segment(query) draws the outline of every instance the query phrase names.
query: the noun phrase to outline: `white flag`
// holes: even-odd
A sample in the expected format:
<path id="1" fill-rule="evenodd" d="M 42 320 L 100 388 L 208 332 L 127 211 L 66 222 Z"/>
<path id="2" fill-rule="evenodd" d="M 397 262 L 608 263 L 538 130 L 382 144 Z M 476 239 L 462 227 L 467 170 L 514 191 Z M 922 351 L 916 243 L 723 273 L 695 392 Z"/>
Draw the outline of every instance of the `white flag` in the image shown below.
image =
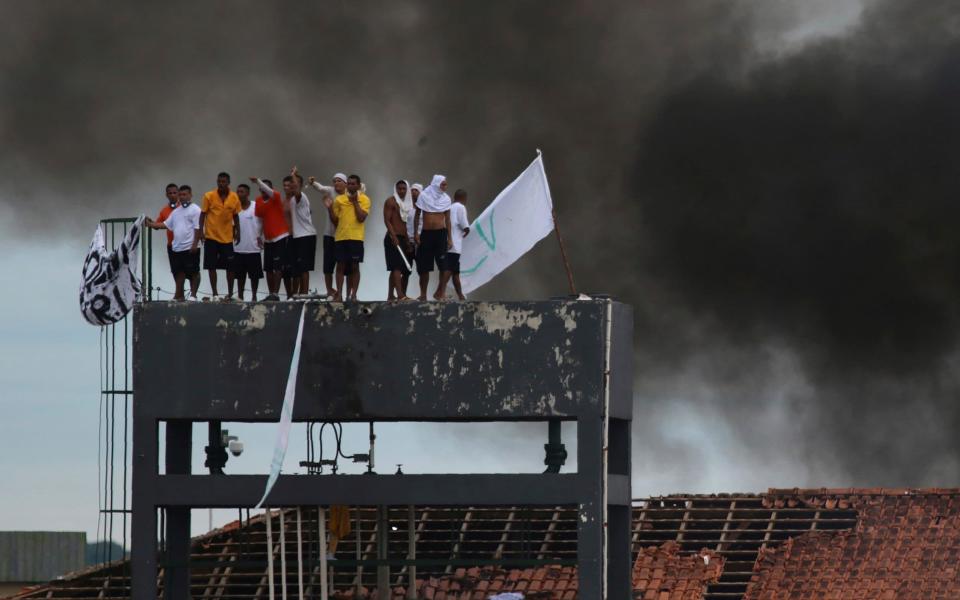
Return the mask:
<path id="1" fill-rule="evenodd" d="M 542 162 L 542 156 L 538 156 L 522 174 L 502 191 L 471 225 L 469 234 L 463 241 L 461 259 L 461 279 L 463 292 L 471 292 L 489 281 L 517 260 L 554 229 L 552 198 Z"/>

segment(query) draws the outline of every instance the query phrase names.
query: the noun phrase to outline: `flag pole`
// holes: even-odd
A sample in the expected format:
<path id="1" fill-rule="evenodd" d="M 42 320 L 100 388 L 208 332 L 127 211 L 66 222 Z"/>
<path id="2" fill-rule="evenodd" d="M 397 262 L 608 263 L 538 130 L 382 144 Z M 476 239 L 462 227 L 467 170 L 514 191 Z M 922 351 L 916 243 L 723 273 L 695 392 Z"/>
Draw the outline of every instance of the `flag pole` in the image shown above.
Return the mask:
<path id="1" fill-rule="evenodd" d="M 559 246 L 563 263 L 568 281 L 569 288 L 572 295 L 576 296 L 577 294 L 571 267 L 568 259 L 564 242 L 560 230 L 556 211 L 555 207 L 551 207 L 554 229 Z M 542 151 L 538 148 L 536 149 L 538 156 L 541 160 L 542 167 Z"/>

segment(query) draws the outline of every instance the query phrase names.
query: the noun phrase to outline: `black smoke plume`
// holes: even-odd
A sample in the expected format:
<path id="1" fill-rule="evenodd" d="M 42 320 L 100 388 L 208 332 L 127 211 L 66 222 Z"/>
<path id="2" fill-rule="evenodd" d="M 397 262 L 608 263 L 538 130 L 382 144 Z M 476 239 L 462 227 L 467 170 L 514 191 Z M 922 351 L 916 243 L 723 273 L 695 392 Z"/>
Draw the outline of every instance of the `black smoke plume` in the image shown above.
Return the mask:
<path id="1" fill-rule="evenodd" d="M 542 149 L 580 289 L 613 293 L 637 308 L 637 487 L 643 492 L 752 485 L 956 485 L 958 470 L 957 302 L 960 261 L 957 244 L 960 124 L 960 10 L 950 2 L 871 2 L 848 28 L 787 42 L 792 16 L 781 3 L 708 0 L 683 2 L 288 4 L 242 3 L 4 3 L 0 28 L 6 48 L 0 55 L 3 203 L 8 220 L 32 238 L 76 236 L 79 256 L 87 233 L 99 216 L 157 211 L 167 181 L 212 187 L 215 172 L 277 177 L 294 164 L 325 179 L 335 171 L 361 172 L 378 201 L 397 178 L 425 181 L 436 171 L 469 190 L 474 215 Z M 536 297 L 566 291 L 554 240 L 549 240 L 481 294 L 486 297 Z"/>

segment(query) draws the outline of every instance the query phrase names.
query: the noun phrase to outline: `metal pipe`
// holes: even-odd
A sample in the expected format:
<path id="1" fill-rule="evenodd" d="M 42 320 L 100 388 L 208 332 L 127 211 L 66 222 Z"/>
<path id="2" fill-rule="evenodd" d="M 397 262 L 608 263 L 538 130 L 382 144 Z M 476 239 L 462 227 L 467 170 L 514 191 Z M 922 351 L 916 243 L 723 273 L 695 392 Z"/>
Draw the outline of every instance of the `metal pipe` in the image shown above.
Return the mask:
<path id="1" fill-rule="evenodd" d="M 376 436 L 374 432 L 374 423 L 372 420 L 369 424 L 369 455 L 368 472 L 373 474 L 375 467 L 375 456 L 374 458 Z"/>
<path id="2" fill-rule="evenodd" d="M 388 560 L 389 531 L 390 527 L 389 525 L 388 508 L 383 505 L 377 507 L 377 558 L 380 560 Z M 383 564 L 377 566 L 377 592 L 378 600 L 391 600 L 390 571 L 389 565 Z"/>
<path id="3" fill-rule="evenodd" d="M 286 562 L 285 539 L 284 516 L 284 509 L 282 507 L 279 512 L 279 527 L 280 541 L 281 563 L 281 596 L 282 600 L 287 600 L 287 577 Z"/>
<path id="4" fill-rule="evenodd" d="M 298 600 L 304 600 L 303 571 L 302 540 L 302 522 L 301 509 L 298 505 L 296 509 L 297 529 L 297 563 L 298 585 Z"/>
<path id="5" fill-rule="evenodd" d="M 416 559 L 416 529 L 415 506 L 411 504 L 408 508 L 408 559 L 412 561 Z M 416 567 L 413 563 L 408 566 L 408 584 L 406 596 L 407 600 L 417 600 L 416 581 Z"/>
<path id="6" fill-rule="evenodd" d="M 318 506 L 319 545 L 320 551 L 320 578 L 321 600 L 328 600 L 327 562 L 326 521 L 325 509 Z"/>
<path id="7" fill-rule="evenodd" d="M 356 572 L 355 589 L 356 597 L 360 597 L 362 589 L 362 567 L 359 561 L 362 561 L 361 532 L 360 507 L 356 507 L 356 525 L 355 529 L 356 537 L 356 547 L 355 551 L 357 563 Z"/>
<path id="8" fill-rule="evenodd" d="M 268 507 L 265 512 L 266 518 L 267 547 L 268 569 L 268 580 L 269 600 L 275 600 L 274 577 L 274 562 L 273 551 L 272 528 L 272 511 Z"/>

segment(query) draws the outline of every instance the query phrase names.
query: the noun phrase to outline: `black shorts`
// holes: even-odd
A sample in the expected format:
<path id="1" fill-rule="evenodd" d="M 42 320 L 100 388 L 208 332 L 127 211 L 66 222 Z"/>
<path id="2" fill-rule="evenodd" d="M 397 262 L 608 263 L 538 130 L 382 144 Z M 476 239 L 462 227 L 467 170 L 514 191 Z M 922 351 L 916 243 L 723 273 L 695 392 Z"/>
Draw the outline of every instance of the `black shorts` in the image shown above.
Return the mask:
<path id="1" fill-rule="evenodd" d="M 460 253 L 447 252 L 444 263 L 443 270 L 449 272 L 456 274 L 460 274 Z"/>
<path id="2" fill-rule="evenodd" d="M 420 234 L 420 243 L 417 249 L 417 253 L 416 260 L 418 273 L 423 273 L 432 272 L 435 263 L 438 270 L 443 270 L 445 257 L 447 252 L 447 229 L 440 229 L 438 230 L 423 230 Z"/>
<path id="3" fill-rule="evenodd" d="M 259 279 L 263 277 L 263 270 L 260 253 L 243 253 L 235 252 L 232 262 L 232 272 L 237 275 L 243 275 L 247 276 L 251 279 Z"/>
<path id="4" fill-rule="evenodd" d="M 272 242 L 265 242 L 264 249 L 263 269 L 268 272 L 278 272 L 288 276 L 291 271 L 292 263 L 290 254 L 291 238 L 288 236 Z"/>
<path id="5" fill-rule="evenodd" d="M 324 274 L 333 274 L 337 262 L 334 237 L 323 235 L 323 252 L 322 265 Z"/>
<path id="6" fill-rule="evenodd" d="M 309 235 L 311 236 L 297 237 L 292 239 L 292 274 L 295 276 L 304 274 L 314 270 L 315 266 L 315 260 L 317 235 Z"/>
<path id="7" fill-rule="evenodd" d="M 234 252 L 232 243 L 223 243 L 208 239 L 204 241 L 203 260 L 203 268 L 207 270 L 229 270 Z"/>
<path id="8" fill-rule="evenodd" d="M 175 274 L 174 264 L 175 266 L 174 257 L 174 252 L 171 247 L 172 246 L 168 245 L 166 246 L 167 252 L 169 265 L 171 273 Z"/>
<path id="9" fill-rule="evenodd" d="M 200 254 L 199 250 L 195 252 L 188 250 L 180 252 L 176 252 L 171 249 L 170 254 L 171 266 L 171 270 L 173 274 L 182 273 L 189 276 L 199 273 L 200 267 Z"/>
<path id="10" fill-rule="evenodd" d="M 399 271 L 405 274 L 411 273 L 399 252 L 403 252 L 406 257 L 408 262 L 412 261 L 412 254 L 408 253 L 409 243 L 406 235 L 397 235 L 399 247 L 394 245 L 388 232 L 384 238 L 384 253 L 387 272 Z"/>
<path id="11" fill-rule="evenodd" d="M 363 262 L 364 252 L 364 242 L 360 240 L 345 240 L 335 242 L 336 256 L 338 262 L 350 264 Z"/>

